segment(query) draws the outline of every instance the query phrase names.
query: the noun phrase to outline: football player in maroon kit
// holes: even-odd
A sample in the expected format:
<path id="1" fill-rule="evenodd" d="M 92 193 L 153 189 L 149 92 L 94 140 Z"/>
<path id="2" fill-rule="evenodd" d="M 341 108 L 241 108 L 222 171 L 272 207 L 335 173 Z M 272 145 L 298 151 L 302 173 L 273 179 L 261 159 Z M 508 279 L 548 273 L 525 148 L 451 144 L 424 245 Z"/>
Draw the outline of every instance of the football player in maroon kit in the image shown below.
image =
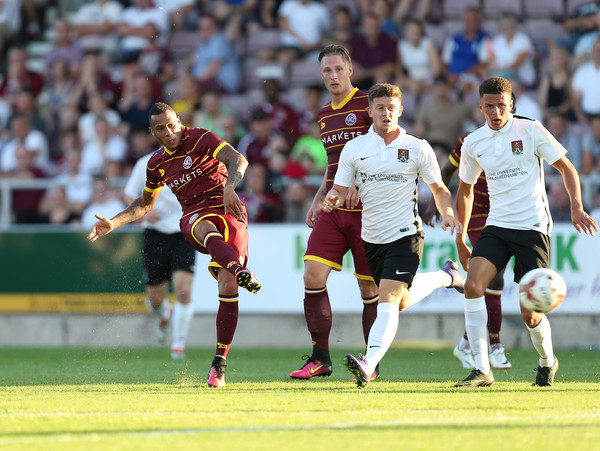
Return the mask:
<path id="1" fill-rule="evenodd" d="M 153 105 L 149 112 L 150 131 L 162 146 L 152 155 L 147 165 L 145 189 L 143 195 L 136 199 L 125 209 L 110 219 L 96 214 L 97 220 L 87 238 L 92 242 L 116 228 L 141 218 L 152 209 L 161 189 L 166 185 L 172 190 L 181 205 L 183 213 L 180 223 L 181 230 L 187 241 L 198 251 L 211 256 L 209 270 L 217 280 L 220 302 L 216 320 L 217 328 L 217 345 L 207 382 L 210 387 L 225 387 L 224 373 L 226 358 L 237 326 L 238 314 L 238 285 L 256 294 L 262 288 L 259 282 L 246 267 L 248 255 L 247 211 L 234 190 L 242 180 L 247 164 L 246 159 L 229 144 L 210 131 L 202 128 L 189 128 L 182 125 L 174 110 L 167 104 L 160 102 Z"/>
<path id="2" fill-rule="evenodd" d="M 329 336 L 332 324 L 332 313 L 326 283 L 331 270 L 341 271 L 343 256 L 351 249 L 354 262 L 355 272 L 364 306 L 362 320 L 364 338 L 367 343 L 370 329 L 377 315 L 377 287 L 372 277 L 360 236 L 361 228 L 361 205 L 356 188 L 349 189 L 343 205 L 330 214 L 320 215 L 322 201 L 332 186 L 341 152 L 346 142 L 368 131 L 373 121 L 367 113 L 368 101 L 367 94 L 352 85 L 351 78 L 353 67 L 348 50 L 343 46 L 332 44 L 323 48 L 319 55 L 320 69 L 325 86 L 331 96 L 331 101 L 319 110 L 317 117 L 322 141 L 328 157 L 328 165 L 323 182 L 319 189 L 307 214 L 306 224 L 312 228 L 304 258 L 305 263 L 304 280 L 305 291 L 304 308 L 307 325 L 313 344 L 312 356 L 305 356 L 306 362 L 303 367 L 291 373 L 289 377 L 297 379 L 309 379 L 316 376 L 329 376 L 333 372 L 329 350 Z M 377 369 L 371 379 L 377 378 Z"/>

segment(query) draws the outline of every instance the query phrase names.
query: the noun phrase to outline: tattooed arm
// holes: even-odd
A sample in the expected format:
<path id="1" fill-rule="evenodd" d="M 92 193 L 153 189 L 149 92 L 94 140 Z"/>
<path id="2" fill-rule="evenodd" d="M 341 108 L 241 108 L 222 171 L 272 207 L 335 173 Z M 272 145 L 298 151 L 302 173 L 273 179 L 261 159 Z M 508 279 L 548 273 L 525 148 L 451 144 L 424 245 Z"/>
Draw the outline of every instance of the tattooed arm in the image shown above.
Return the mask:
<path id="1" fill-rule="evenodd" d="M 228 179 L 225 185 L 223 195 L 223 199 L 225 210 L 225 214 L 229 214 L 241 221 L 243 210 L 242 204 L 235 190 L 242 180 L 248 164 L 246 158 L 237 151 L 231 145 L 227 145 L 218 152 L 217 158 L 226 165 L 228 173 Z"/>

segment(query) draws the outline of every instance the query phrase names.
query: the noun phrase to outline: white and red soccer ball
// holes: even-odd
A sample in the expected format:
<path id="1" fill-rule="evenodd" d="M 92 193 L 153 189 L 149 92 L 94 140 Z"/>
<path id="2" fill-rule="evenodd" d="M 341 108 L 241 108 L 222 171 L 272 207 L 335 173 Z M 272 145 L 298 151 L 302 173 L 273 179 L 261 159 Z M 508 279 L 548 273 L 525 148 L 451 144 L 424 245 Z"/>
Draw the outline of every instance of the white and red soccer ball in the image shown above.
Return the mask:
<path id="1" fill-rule="evenodd" d="M 521 305 L 526 309 L 536 312 L 543 313 L 551 312 L 561 304 L 566 294 L 567 290 L 566 284 L 562 276 L 553 270 L 545 268 L 537 268 L 526 273 L 520 280 L 519 297 Z"/>

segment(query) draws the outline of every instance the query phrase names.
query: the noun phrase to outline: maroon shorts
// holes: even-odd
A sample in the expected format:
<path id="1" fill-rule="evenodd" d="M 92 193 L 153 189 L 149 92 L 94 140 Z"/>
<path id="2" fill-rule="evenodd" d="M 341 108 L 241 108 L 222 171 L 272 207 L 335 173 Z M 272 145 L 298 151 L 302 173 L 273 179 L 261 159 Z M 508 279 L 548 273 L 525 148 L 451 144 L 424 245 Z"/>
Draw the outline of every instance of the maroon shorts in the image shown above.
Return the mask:
<path id="1" fill-rule="evenodd" d="M 320 212 L 309 238 L 304 258 L 305 261 L 316 261 L 331 267 L 337 271 L 341 271 L 344 255 L 351 249 L 354 262 L 355 276 L 360 279 L 373 280 L 360 234 L 361 230 L 361 212 L 353 212 L 341 210 L 334 210 L 328 213 Z"/>
<path id="2" fill-rule="evenodd" d="M 238 255 L 240 264 L 246 267 L 248 259 L 248 242 L 249 238 L 247 228 L 247 215 L 244 208 L 243 221 L 239 221 L 231 215 L 226 215 L 222 209 L 206 209 L 189 216 L 183 217 L 180 221 L 180 227 L 183 234 L 188 243 L 196 250 L 204 254 L 209 254 L 206 248 L 194 237 L 193 232 L 194 228 L 200 221 L 205 220 L 212 222 L 222 235 L 224 239 L 235 251 Z M 221 267 L 214 259 L 211 259 L 208 269 L 216 279 L 217 269 Z"/>

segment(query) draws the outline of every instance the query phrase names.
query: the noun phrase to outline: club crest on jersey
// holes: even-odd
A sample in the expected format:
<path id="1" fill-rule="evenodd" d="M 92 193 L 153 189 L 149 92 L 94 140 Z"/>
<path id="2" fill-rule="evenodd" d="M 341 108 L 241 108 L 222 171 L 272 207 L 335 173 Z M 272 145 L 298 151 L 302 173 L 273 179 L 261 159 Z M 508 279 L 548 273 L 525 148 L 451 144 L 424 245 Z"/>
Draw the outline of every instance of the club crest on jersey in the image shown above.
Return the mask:
<path id="1" fill-rule="evenodd" d="M 409 161 L 409 149 L 398 149 L 398 161 L 404 163 L 405 163 Z"/>
<path id="2" fill-rule="evenodd" d="M 195 213 L 190 217 L 189 222 L 190 226 L 192 224 L 198 219 L 199 215 L 198 213 Z"/>
<path id="3" fill-rule="evenodd" d="M 191 156 L 188 155 L 184 160 L 183 165 L 184 169 L 190 169 L 192 166 L 193 162 Z"/>
<path id="4" fill-rule="evenodd" d="M 512 141 L 511 143 L 512 151 L 513 155 L 519 155 L 523 153 L 523 145 L 522 140 L 518 140 L 516 141 Z"/>
<path id="5" fill-rule="evenodd" d="M 357 123 L 357 118 L 355 114 L 354 113 L 350 113 L 346 116 L 345 120 L 345 124 L 348 126 L 352 126 Z"/>

